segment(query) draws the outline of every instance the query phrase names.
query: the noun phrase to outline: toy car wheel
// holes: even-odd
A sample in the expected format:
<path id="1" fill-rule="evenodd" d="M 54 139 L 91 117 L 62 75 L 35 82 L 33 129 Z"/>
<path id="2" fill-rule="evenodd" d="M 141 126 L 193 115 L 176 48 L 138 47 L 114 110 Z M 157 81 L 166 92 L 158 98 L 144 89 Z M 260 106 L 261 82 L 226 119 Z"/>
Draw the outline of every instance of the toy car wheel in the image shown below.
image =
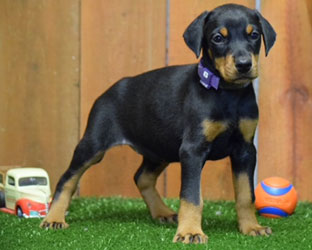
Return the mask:
<path id="1" fill-rule="evenodd" d="M 23 218 L 24 217 L 23 212 L 21 208 L 22 207 L 17 207 L 17 215 L 19 218 Z"/>
<path id="2" fill-rule="evenodd" d="M 5 207 L 5 198 L 4 193 L 0 191 L 0 208 Z"/>

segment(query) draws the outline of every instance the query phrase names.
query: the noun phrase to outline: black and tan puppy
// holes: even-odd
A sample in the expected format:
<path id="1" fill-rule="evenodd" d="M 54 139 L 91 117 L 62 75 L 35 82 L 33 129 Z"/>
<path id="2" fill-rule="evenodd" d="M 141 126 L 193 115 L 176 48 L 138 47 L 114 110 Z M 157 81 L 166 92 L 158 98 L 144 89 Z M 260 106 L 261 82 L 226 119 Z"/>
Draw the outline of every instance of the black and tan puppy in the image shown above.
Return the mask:
<path id="1" fill-rule="evenodd" d="M 143 156 L 143 161 L 134 177 L 135 182 L 147 205 L 153 218 L 165 221 L 178 221 L 178 229 L 173 241 L 188 243 L 206 243 L 208 238 L 202 230 L 201 226 L 203 202 L 201 194 L 201 172 L 206 160 L 217 160 L 229 156 L 232 164 L 239 229 L 245 235 L 268 235 L 272 233 L 270 228 L 260 226 L 257 221 L 254 208 L 254 189 L 253 178 L 256 161 L 256 151 L 253 140 L 258 118 L 258 110 L 252 82 L 258 75 L 257 64 L 262 35 L 267 55 L 274 43 L 276 35 L 270 24 L 257 11 L 238 5 L 231 4 L 221 6 L 210 12 L 204 12 L 191 23 L 184 33 L 184 39 L 189 48 L 199 57 L 202 51 L 202 58 L 199 64 L 167 67 L 129 78 L 123 78 L 97 99 L 91 111 L 85 133 L 75 150 L 70 166 L 58 182 L 50 212 L 41 224 L 42 228 L 64 228 L 68 226 L 65 221 L 65 214 L 80 177 L 91 165 L 100 161 L 108 149 L 117 145 L 128 144 Z M 182 174 L 182 183 L 180 197 L 180 207 L 178 215 L 164 204 L 155 187 L 157 178 L 170 162 L 181 162 Z"/>

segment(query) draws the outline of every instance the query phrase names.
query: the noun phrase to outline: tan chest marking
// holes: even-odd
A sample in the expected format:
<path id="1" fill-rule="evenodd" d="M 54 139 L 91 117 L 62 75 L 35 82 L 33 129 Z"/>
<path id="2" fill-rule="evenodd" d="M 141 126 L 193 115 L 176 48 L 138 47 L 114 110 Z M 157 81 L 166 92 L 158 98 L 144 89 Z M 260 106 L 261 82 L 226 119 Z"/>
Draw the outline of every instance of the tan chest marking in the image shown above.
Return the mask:
<path id="1" fill-rule="evenodd" d="M 218 121 L 212 121 L 205 119 L 202 123 L 202 128 L 203 133 L 205 136 L 207 141 L 211 142 L 219 135 L 226 130 L 228 126 L 227 123 Z"/>
<path id="2" fill-rule="evenodd" d="M 239 127 L 241 134 L 242 132 L 243 137 L 246 142 L 252 142 L 256 129 L 258 123 L 258 119 L 241 119 L 239 122 Z"/>

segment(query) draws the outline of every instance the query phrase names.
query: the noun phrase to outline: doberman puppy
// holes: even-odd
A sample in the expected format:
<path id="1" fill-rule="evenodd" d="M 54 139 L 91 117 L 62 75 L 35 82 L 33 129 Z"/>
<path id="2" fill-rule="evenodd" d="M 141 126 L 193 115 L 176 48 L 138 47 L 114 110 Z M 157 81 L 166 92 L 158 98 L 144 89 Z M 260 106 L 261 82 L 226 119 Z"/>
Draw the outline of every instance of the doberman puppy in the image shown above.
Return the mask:
<path id="1" fill-rule="evenodd" d="M 254 205 L 254 189 L 253 178 L 256 161 L 256 150 L 253 143 L 258 117 L 258 109 L 252 82 L 258 75 L 257 65 L 262 35 L 264 43 L 266 55 L 275 42 L 276 34 L 269 22 L 256 11 L 240 5 L 230 4 L 218 7 L 211 12 L 205 11 L 188 26 L 184 34 L 185 42 L 198 58 L 202 51 L 202 57 L 199 64 L 167 67 L 120 80 L 96 100 L 90 113 L 85 133 L 75 150 L 70 166 L 58 182 L 50 211 L 41 224 L 42 228 L 66 228 L 65 213 L 82 174 L 92 165 L 100 161 L 108 149 L 114 146 L 128 144 L 143 156 L 143 161 L 133 178 L 153 218 L 171 222 L 178 221 L 178 228 L 173 242 L 196 243 L 206 243 L 208 239 L 201 227 L 203 201 L 201 193 L 201 172 L 206 160 L 217 160 L 229 156 L 231 160 L 232 166 L 239 230 L 245 235 L 268 235 L 272 232 L 270 228 L 260 226 L 256 219 Z M 181 162 L 182 178 L 180 197 L 180 206 L 178 215 L 165 205 L 155 187 L 157 178 L 170 162 Z"/>

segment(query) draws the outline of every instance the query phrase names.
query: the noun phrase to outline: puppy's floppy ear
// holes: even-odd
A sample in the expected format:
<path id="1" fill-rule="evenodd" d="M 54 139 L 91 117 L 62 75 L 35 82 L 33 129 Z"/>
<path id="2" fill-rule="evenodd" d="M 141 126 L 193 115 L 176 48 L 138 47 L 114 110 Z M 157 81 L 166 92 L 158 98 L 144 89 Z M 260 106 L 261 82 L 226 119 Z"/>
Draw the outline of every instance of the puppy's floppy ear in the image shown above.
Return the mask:
<path id="1" fill-rule="evenodd" d="M 204 26 L 206 18 L 210 12 L 206 11 L 200 15 L 188 26 L 183 35 L 185 43 L 186 43 L 191 50 L 195 53 L 197 58 L 199 57 L 201 52 L 202 46 L 202 42 L 204 35 Z"/>
<path id="2" fill-rule="evenodd" d="M 258 16 L 262 31 L 263 38 L 265 49 L 265 55 L 267 56 L 269 52 L 269 51 L 274 44 L 276 39 L 276 33 L 270 23 L 256 10 L 256 12 L 257 16 Z"/>

